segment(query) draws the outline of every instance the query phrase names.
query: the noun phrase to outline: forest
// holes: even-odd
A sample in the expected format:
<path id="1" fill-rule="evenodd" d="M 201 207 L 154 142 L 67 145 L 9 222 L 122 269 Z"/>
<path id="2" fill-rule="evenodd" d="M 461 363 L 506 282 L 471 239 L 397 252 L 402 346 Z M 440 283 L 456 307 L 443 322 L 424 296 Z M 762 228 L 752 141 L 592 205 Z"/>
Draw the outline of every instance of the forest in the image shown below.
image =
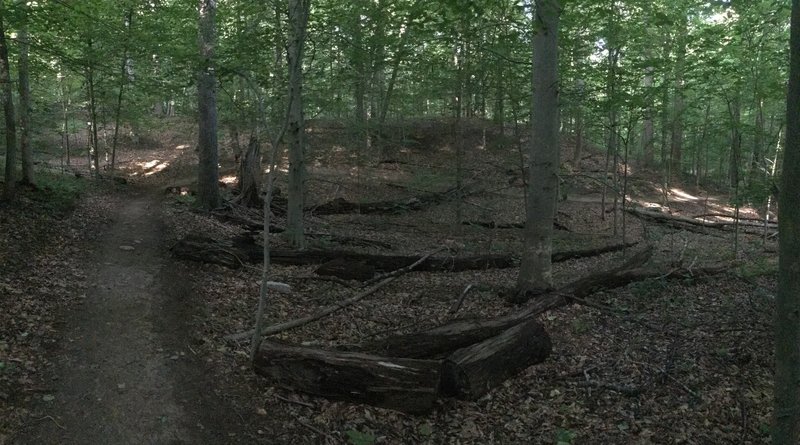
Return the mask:
<path id="1" fill-rule="evenodd" d="M 0 348 L 0 444 L 726 444 L 800 444 L 800 114 L 800 0 L 77 0 L 0 0 Z"/>

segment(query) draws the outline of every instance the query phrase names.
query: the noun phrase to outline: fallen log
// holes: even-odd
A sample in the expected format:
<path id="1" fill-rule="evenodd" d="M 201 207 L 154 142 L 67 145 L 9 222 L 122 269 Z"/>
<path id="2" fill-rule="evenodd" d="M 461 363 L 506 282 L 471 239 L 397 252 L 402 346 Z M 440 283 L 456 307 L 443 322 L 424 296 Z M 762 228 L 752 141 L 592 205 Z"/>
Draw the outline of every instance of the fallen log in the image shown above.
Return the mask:
<path id="1" fill-rule="evenodd" d="M 265 377 L 270 385 L 333 399 L 367 404 L 414 414 L 422 414 L 431 411 L 437 398 L 440 384 L 441 361 L 383 357 L 349 352 L 330 351 L 285 345 L 279 343 L 264 341 L 255 357 L 253 365 L 255 372 Z"/>
<path id="2" fill-rule="evenodd" d="M 334 304 L 326 307 L 313 314 L 307 316 L 273 325 L 266 328 L 260 333 L 265 336 L 272 335 L 307 324 L 320 319 L 357 302 L 379 290 L 396 279 L 400 276 L 411 271 L 423 263 L 432 255 L 443 249 L 440 249 L 427 254 L 408 266 L 396 270 L 379 277 L 376 284 L 356 295 Z M 226 340 L 238 340 L 252 336 L 255 331 L 252 330 L 242 333 L 225 336 Z"/>
<path id="3" fill-rule="evenodd" d="M 363 344 L 358 347 L 359 351 L 391 356 L 399 356 L 415 358 L 425 358 L 440 357 L 454 350 L 494 337 L 509 328 L 545 312 L 568 305 L 573 301 L 570 297 L 585 298 L 596 292 L 621 287 L 631 283 L 648 279 L 670 279 L 708 276 L 722 273 L 734 266 L 731 262 L 701 267 L 680 267 L 669 269 L 643 266 L 649 258 L 651 249 L 644 249 L 621 266 L 605 271 L 595 273 L 574 281 L 554 291 L 538 295 L 519 310 L 508 315 L 489 319 L 463 319 L 413 333 L 393 335 Z"/>
<path id="4" fill-rule="evenodd" d="M 352 202 L 340 197 L 319 205 L 304 209 L 317 215 L 355 214 L 391 214 L 422 210 L 429 206 L 480 193 L 482 191 L 466 191 L 470 186 L 459 188 L 452 188 L 442 192 L 434 192 L 424 193 L 410 198 L 399 200 L 389 200 L 369 202 Z"/>
<path id="5" fill-rule="evenodd" d="M 512 327 L 496 336 L 470 346 L 457 350 L 445 359 L 442 370 L 442 394 L 465 400 L 476 400 L 508 379 L 531 366 L 542 362 L 550 355 L 552 344 L 549 336 L 542 325 L 534 320 L 528 320 Z"/>
<path id="6" fill-rule="evenodd" d="M 260 263 L 263 258 L 263 249 L 247 234 L 227 240 L 218 240 L 197 234 L 189 234 L 172 248 L 172 252 L 177 257 L 194 261 L 219 264 L 231 268 L 238 268 L 244 263 Z M 419 257 L 403 255 L 380 255 L 333 249 L 329 250 L 313 249 L 299 251 L 278 249 L 271 252 L 270 259 L 273 264 L 300 266 L 322 264 L 337 260 L 337 269 L 346 268 L 346 264 L 366 264 L 378 274 L 405 267 L 415 262 Z M 473 270 L 499 269 L 515 267 L 518 263 L 515 256 L 508 254 L 486 254 L 462 257 L 431 257 L 414 270 L 432 272 L 459 272 Z M 589 257 L 621 250 L 635 245 L 635 242 L 590 248 L 558 252 L 553 253 L 552 261 L 556 262 Z"/>
<path id="7" fill-rule="evenodd" d="M 517 223 L 499 223 L 493 220 L 489 221 L 463 221 L 461 225 L 473 226 L 477 226 L 486 228 L 491 229 L 522 229 L 525 227 L 525 223 L 521 222 Z M 554 229 L 564 231 L 571 231 L 568 227 L 558 221 L 554 221 Z"/>
<path id="8" fill-rule="evenodd" d="M 734 231 L 738 225 L 739 231 L 759 235 L 763 234 L 764 225 L 763 220 L 759 223 L 748 222 L 742 219 L 730 221 L 717 221 L 698 219 L 677 215 L 672 215 L 660 212 L 649 211 L 632 207 L 625 210 L 630 213 L 642 218 L 649 219 L 675 228 L 696 231 L 698 230 L 691 227 L 711 228 L 721 230 Z M 777 229 L 777 224 L 768 226 L 773 229 Z M 746 230 L 749 228 L 759 229 L 755 231 Z"/>

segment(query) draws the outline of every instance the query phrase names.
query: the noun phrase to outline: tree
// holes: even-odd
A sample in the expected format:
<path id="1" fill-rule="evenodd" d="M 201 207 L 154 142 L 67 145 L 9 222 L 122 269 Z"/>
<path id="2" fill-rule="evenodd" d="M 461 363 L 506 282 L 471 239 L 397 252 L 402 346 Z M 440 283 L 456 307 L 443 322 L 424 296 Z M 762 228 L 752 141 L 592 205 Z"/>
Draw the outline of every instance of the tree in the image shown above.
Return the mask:
<path id="1" fill-rule="evenodd" d="M 557 0 L 537 0 L 534 18 L 535 36 L 533 40 L 532 107 L 532 131 L 529 146 L 529 172 L 526 205 L 526 223 L 524 231 L 524 244 L 517 288 L 520 295 L 552 288 L 551 258 L 553 222 L 557 196 L 559 156 L 558 53 L 558 30 L 560 6 Z"/>
<path id="2" fill-rule="evenodd" d="M 777 445 L 793 445 L 800 442 L 800 351 L 800 282 L 797 275 L 800 270 L 800 0 L 792 0 L 790 35 L 790 59 L 788 89 L 786 101 L 786 140 L 779 212 L 779 255 L 778 292 L 776 302 L 775 345 L 776 368 L 774 390 L 774 427 L 772 433 L 772 444 Z"/>
<path id="3" fill-rule="evenodd" d="M 8 53 L 8 47 L 5 32 L 4 19 L 5 21 L 7 11 L 4 5 L 0 2 L 0 82 L 2 85 L 2 96 L 4 111 L 6 139 L 6 157 L 5 174 L 4 197 L 7 201 L 13 199 L 15 193 L 16 171 L 16 153 L 17 149 L 16 132 L 16 124 L 13 100 L 12 86 Z"/>
<path id="4" fill-rule="evenodd" d="M 310 6 L 310 0 L 289 0 L 289 31 L 290 35 L 288 40 L 287 57 L 289 69 L 289 101 L 290 105 L 288 127 L 289 153 L 289 171 L 287 225 L 286 232 L 289 244 L 296 248 L 304 248 L 304 237 L 303 214 L 305 187 L 305 125 L 303 109 L 303 65 L 303 51 Z"/>
<path id="5" fill-rule="evenodd" d="M 28 54 L 30 45 L 28 31 L 28 9 L 27 0 L 23 0 L 20 5 L 20 9 L 22 17 L 17 39 L 19 43 L 18 70 L 19 112 L 20 142 L 20 148 L 22 164 L 22 182 L 28 184 L 34 184 L 33 161 L 32 150 L 30 136 L 30 120 L 31 98 L 29 75 L 29 58 Z"/>
<path id="6" fill-rule="evenodd" d="M 199 9 L 198 33 L 201 64 L 198 79 L 199 142 L 198 147 L 199 157 L 198 180 L 198 202 L 201 207 L 208 210 L 219 207 L 221 200 L 218 183 L 219 176 L 218 167 L 218 147 L 216 93 L 216 77 L 214 69 L 214 48 L 216 36 L 215 19 L 217 0 L 200 0 Z"/>

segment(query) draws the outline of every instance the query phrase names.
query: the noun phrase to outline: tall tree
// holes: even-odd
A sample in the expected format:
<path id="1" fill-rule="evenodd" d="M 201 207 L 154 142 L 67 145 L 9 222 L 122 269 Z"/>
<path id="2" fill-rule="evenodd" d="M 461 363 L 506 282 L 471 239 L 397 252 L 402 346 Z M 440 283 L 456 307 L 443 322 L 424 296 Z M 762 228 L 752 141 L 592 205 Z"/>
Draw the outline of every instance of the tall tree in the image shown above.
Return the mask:
<path id="1" fill-rule="evenodd" d="M 553 221 L 556 203 L 558 180 L 559 156 L 558 53 L 558 29 L 561 7 L 557 0 L 537 0 L 535 4 L 534 27 L 536 34 L 533 39 L 532 104 L 531 122 L 532 130 L 529 146 L 529 165 L 528 188 L 526 203 L 526 221 L 521 265 L 517 286 L 518 296 L 552 288 L 552 273 L 551 260 Z"/>
<path id="2" fill-rule="evenodd" d="M 303 214 L 306 170 L 305 165 L 305 125 L 303 109 L 303 50 L 310 7 L 310 0 L 289 0 L 288 16 L 289 20 L 289 35 L 287 53 L 287 58 L 289 69 L 289 103 L 290 101 L 288 128 L 289 156 L 288 200 L 286 233 L 288 241 L 294 248 L 303 248 L 305 244 L 304 235 Z"/>
<path id="3" fill-rule="evenodd" d="M 774 426 L 772 432 L 772 445 L 794 445 L 800 442 L 800 347 L 800 280 L 797 275 L 800 271 L 800 0 L 792 0 L 790 35 L 790 60 L 788 89 L 786 101 L 786 139 L 779 212 L 779 256 L 778 289 L 776 302 L 775 347 L 776 368 L 774 390 Z"/>
<path id="4" fill-rule="evenodd" d="M 216 13 L 217 0 L 200 0 L 199 5 L 198 35 L 201 64 L 198 79 L 199 142 L 198 147 L 199 156 L 198 179 L 198 201 L 200 206 L 205 209 L 212 209 L 220 206 L 221 200 L 219 190 L 217 117 L 216 94 L 216 78 L 214 66 L 214 48 L 216 37 L 215 17 Z"/>
<path id="5" fill-rule="evenodd" d="M 17 38 L 19 45 L 18 68 L 19 112 L 20 147 L 22 166 L 22 182 L 28 184 L 34 184 L 33 159 L 30 137 L 30 120 L 31 98 L 29 75 L 29 48 L 30 44 L 28 30 L 28 7 L 27 0 L 23 0 L 20 4 L 21 21 Z"/>
<path id="6" fill-rule="evenodd" d="M 0 82 L 2 85 L 2 96 L 5 120 L 6 142 L 6 157 L 5 174 L 4 197 L 7 200 L 13 199 L 15 193 L 16 171 L 16 153 L 17 149 L 16 132 L 16 124 L 13 100 L 13 96 L 8 55 L 8 48 L 4 23 L 7 11 L 3 3 L 0 3 Z"/>

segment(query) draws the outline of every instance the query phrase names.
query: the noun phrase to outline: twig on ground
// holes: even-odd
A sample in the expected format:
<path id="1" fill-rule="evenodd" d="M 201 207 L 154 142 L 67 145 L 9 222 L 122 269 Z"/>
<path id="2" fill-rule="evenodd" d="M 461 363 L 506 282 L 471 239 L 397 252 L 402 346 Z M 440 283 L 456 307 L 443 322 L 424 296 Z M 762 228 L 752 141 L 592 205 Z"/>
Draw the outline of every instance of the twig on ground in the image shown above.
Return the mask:
<path id="1" fill-rule="evenodd" d="M 290 399 L 285 397 L 283 397 L 277 394 L 274 394 L 274 397 L 278 399 L 286 402 L 295 404 L 314 409 L 315 407 L 316 406 L 310 403 L 299 400 Z"/>
<path id="2" fill-rule="evenodd" d="M 459 311 L 462 306 L 464 301 L 467 294 L 474 286 L 473 284 L 468 284 L 463 290 L 460 295 L 459 299 L 449 308 L 448 312 L 448 316 L 452 317 Z"/>
<path id="3" fill-rule="evenodd" d="M 62 430 L 67 431 L 67 428 L 66 428 L 58 423 L 52 416 L 48 415 L 45 416 L 39 419 L 36 420 L 39 421 L 40 421 L 48 419 L 52 421 L 58 428 Z"/>
<path id="4" fill-rule="evenodd" d="M 411 265 L 405 267 L 384 275 L 382 281 L 360 293 L 352 297 L 324 308 L 317 312 L 308 316 L 273 325 L 265 328 L 261 332 L 262 336 L 272 335 L 302 326 L 320 319 L 351 305 L 374 293 L 390 283 L 400 276 L 411 271 L 443 248 L 440 248 L 425 255 Z M 251 330 L 241 333 L 228 335 L 223 338 L 226 340 L 240 340 L 252 336 L 255 330 Z"/>

